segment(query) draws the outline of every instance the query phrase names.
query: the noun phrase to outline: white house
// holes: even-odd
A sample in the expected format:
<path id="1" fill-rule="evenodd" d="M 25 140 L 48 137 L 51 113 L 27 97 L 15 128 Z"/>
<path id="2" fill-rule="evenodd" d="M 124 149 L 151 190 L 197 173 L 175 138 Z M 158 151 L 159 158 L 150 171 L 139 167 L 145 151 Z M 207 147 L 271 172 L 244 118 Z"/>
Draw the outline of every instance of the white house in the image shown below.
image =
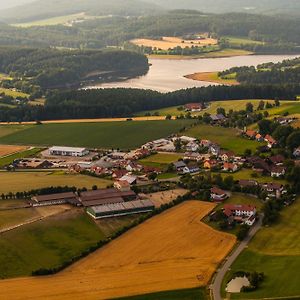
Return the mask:
<path id="1" fill-rule="evenodd" d="M 85 148 L 67 147 L 58 146 L 54 146 L 50 148 L 49 149 L 49 153 L 50 155 L 61 156 L 66 156 L 81 157 L 85 156 L 89 154 L 89 150 L 88 150 Z"/>

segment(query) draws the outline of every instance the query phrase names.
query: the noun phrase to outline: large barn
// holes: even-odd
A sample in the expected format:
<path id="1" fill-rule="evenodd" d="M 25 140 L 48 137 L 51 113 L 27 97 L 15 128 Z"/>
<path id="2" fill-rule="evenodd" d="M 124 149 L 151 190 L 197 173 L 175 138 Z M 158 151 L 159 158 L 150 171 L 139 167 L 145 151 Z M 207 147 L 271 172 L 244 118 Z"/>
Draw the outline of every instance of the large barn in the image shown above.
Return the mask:
<path id="1" fill-rule="evenodd" d="M 61 156 L 68 156 L 77 157 L 81 157 L 85 156 L 89 154 L 89 150 L 88 150 L 85 148 L 68 147 L 56 146 L 52 146 L 54 147 L 49 148 L 49 153 L 50 155 Z"/>

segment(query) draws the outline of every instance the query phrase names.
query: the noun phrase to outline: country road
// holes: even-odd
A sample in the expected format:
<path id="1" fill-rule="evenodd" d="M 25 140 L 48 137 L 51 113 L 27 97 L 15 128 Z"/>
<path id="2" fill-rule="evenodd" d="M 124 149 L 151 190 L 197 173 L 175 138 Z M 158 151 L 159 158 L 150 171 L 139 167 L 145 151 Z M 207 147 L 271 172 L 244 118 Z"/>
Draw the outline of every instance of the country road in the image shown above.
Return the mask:
<path id="1" fill-rule="evenodd" d="M 217 272 L 210 287 L 212 293 L 213 299 L 214 300 L 222 300 L 221 291 L 221 287 L 224 277 L 230 268 L 233 263 L 241 253 L 247 246 L 250 241 L 255 235 L 262 226 L 262 221 L 263 217 L 261 215 L 259 219 L 259 220 L 250 230 L 248 235 L 229 256 L 225 259 L 225 263 L 215 272 Z"/>

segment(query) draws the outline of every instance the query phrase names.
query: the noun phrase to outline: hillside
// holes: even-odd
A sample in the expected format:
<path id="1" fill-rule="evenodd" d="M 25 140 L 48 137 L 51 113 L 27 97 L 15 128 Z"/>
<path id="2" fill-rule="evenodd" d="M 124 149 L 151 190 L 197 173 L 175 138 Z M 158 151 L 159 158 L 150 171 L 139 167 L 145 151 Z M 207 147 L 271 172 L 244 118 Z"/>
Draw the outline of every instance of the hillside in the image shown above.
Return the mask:
<path id="1" fill-rule="evenodd" d="M 97 15 L 101 16 L 108 15 L 121 15 L 125 16 L 136 15 L 140 15 L 158 12 L 159 9 L 157 5 L 148 3 L 138 0 L 112 0 L 108 1 L 104 0 L 39 0 L 16 7 L 7 9 L 2 11 L 0 19 L 9 23 L 14 23 L 25 22 L 72 14 L 84 12 L 91 15 Z"/>
<path id="2" fill-rule="evenodd" d="M 204 12 L 222 13 L 231 12 L 244 12 L 251 13 L 274 14 L 283 14 L 300 15 L 300 2 L 297 0 L 287 0 L 283 1 L 279 0 L 216 0 L 212 1 L 200 0 L 187 0 L 183 1 L 177 0 L 146 0 L 150 3 L 158 4 L 168 9 L 171 7 L 173 9 L 193 9 L 200 10 Z"/>

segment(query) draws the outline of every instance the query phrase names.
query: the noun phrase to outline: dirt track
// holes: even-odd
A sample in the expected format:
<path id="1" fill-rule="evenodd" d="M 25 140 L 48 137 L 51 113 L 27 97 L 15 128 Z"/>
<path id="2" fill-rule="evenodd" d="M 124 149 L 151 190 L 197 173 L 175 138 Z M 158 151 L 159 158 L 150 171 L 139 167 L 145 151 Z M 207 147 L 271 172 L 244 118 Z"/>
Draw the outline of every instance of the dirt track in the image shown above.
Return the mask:
<path id="1" fill-rule="evenodd" d="M 159 291 L 194 287 L 207 284 L 220 261 L 229 253 L 235 242 L 235 237 L 216 231 L 199 221 L 213 209 L 214 205 L 206 202 L 190 201 L 182 204 L 151 219 L 130 231 L 108 245 L 57 275 L 37 278 L 24 278 L 0 281 L 1 300 L 22 300 L 53 299 L 60 300 L 75 299 L 96 300 Z"/>

